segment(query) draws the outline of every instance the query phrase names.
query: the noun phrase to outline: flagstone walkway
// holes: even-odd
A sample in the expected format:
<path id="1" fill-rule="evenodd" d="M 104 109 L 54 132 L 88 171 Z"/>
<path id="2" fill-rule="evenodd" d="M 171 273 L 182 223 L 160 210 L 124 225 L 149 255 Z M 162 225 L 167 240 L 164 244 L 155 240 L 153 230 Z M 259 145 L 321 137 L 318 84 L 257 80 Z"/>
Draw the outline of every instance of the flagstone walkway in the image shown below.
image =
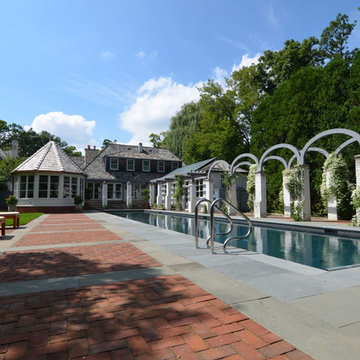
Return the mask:
<path id="1" fill-rule="evenodd" d="M 286 360 L 306 360 L 311 358 L 290 344 L 213 295 L 154 259 L 136 247 L 136 242 L 130 243 L 127 238 L 118 236 L 84 214 L 46 215 L 30 224 L 26 230 L 22 229 L 23 235 L 0 255 L 0 286 L 10 291 L 18 285 L 16 295 L 0 296 L 0 359 L 113 359 L 159 360 L 164 359 L 205 360 L 209 359 Z M 64 280 L 85 277 L 89 278 L 90 285 L 74 287 Z M 129 280 L 115 281 L 125 275 Z M 159 274 L 163 271 L 164 275 L 153 276 L 155 269 Z M 53 290 L 53 284 L 58 284 L 59 290 Z"/>

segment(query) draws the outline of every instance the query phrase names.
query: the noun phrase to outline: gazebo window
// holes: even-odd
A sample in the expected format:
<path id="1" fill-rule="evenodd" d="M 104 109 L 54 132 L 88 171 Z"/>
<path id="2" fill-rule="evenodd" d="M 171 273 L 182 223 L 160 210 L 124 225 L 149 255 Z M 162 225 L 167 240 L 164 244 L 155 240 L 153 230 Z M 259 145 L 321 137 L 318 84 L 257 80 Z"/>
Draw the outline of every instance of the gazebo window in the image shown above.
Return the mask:
<path id="1" fill-rule="evenodd" d="M 75 197 L 77 194 L 77 179 L 76 177 L 72 177 L 71 180 L 71 191 L 72 197 Z"/>
<path id="2" fill-rule="evenodd" d="M 196 197 L 203 197 L 204 195 L 204 190 L 203 181 L 201 178 L 200 180 L 196 180 Z"/>
<path id="3" fill-rule="evenodd" d="M 63 197 L 65 198 L 69 198 L 70 196 L 70 177 L 68 176 L 64 176 L 64 180 Z"/>
<path id="4" fill-rule="evenodd" d="M 39 180 L 39 198 L 47 198 L 48 196 L 48 176 L 46 175 L 40 175 Z"/>
<path id="5" fill-rule="evenodd" d="M 55 176 L 41 175 L 39 178 L 39 198 L 58 198 L 59 178 L 59 176 Z"/>
<path id="6" fill-rule="evenodd" d="M 34 176 L 32 175 L 24 175 L 20 177 L 20 198 L 33 198 L 34 196 Z"/>
<path id="7" fill-rule="evenodd" d="M 59 176 L 50 176 L 50 198 L 58 198 L 59 190 Z"/>

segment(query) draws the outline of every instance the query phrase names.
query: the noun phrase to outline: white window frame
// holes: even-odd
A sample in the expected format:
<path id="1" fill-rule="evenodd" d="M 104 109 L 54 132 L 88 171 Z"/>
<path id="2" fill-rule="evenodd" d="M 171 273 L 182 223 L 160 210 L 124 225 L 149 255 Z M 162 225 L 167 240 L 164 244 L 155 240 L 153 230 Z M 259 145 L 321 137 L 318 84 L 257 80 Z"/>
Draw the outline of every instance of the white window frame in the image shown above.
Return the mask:
<path id="1" fill-rule="evenodd" d="M 126 170 L 129 171 L 135 171 L 135 159 L 126 159 Z M 131 168 L 129 165 L 132 161 L 133 166 Z"/>
<path id="2" fill-rule="evenodd" d="M 123 188 L 122 183 L 109 183 L 108 185 L 107 198 L 111 200 L 122 200 L 123 192 Z M 120 195 L 119 197 L 116 197 L 116 195 L 119 191 Z M 109 194 L 109 189 L 111 188 L 110 197 Z"/>
<path id="3" fill-rule="evenodd" d="M 34 198 L 35 192 L 35 176 L 33 175 L 21 175 L 19 178 L 19 198 L 23 199 Z M 20 179 L 24 177 L 25 177 L 25 181 L 23 183 Z M 33 181 L 31 182 L 29 181 L 29 177 L 33 177 Z M 21 186 L 23 184 L 25 185 L 25 189 L 22 189 Z M 21 196 L 22 192 L 25 192 L 25 196 Z M 29 196 L 29 192 L 30 194 L 32 191 L 32 196 Z M 32 184 L 32 190 L 31 188 L 30 184 Z M 30 186 L 30 190 L 29 188 Z"/>
<path id="4" fill-rule="evenodd" d="M 151 169 L 151 165 L 150 160 L 142 160 L 142 171 L 145 172 L 150 172 Z M 146 165 L 147 163 L 147 167 Z"/>
<path id="5" fill-rule="evenodd" d="M 165 161 L 161 160 L 157 161 L 157 172 L 159 172 L 164 173 L 165 171 Z M 160 168 L 162 165 L 162 171 Z"/>
<path id="6" fill-rule="evenodd" d="M 119 159 L 117 158 L 110 158 L 109 163 L 109 169 L 112 170 L 119 170 Z M 116 163 L 114 167 L 113 164 L 113 163 L 114 159 Z"/>
<path id="7" fill-rule="evenodd" d="M 55 175 L 39 175 L 39 179 L 38 198 L 41 199 L 47 199 L 51 198 L 52 199 L 59 198 L 60 177 Z M 40 178 L 42 177 L 46 177 L 47 179 L 46 185 L 46 190 L 45 189 L 40 190 Z M 46 196 L 40 196 L 41 191 L 46 192 Z M 57 182 L 52 181 L 52 178 L 57 178 Z M 58 185 L 57 186 L 53 188 L 52 185 L 54 184 Z M 53 196 L 54 191 L 55 192 L 57 196 Z M 42 182 L 43 185 L 46 182 Z"/>

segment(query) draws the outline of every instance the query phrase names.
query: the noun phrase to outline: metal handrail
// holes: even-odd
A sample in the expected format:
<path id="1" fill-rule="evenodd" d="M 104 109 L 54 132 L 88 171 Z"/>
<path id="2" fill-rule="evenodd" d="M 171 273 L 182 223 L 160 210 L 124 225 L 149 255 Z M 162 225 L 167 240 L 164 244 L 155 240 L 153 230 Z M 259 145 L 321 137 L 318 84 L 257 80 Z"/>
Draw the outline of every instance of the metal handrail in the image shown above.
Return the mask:
<path id="1" fill-rule="evenodd" d="M 203 202 L 207 202 L 207 203 L 211 204 L 211 201 L 208 199 L 204 198 L 200 198 L 197 202 L 195 206 L 195 222 L 194 229 L 195 243 L 195 247 L 198 248 L 199 248 L 198 243 L 198 209 L 199 205 Z"/>
<path id="2" fill-rule="evenodd" d="M 204 202 L 206 202 L 212 205 L 212 202 L 208 199 L 204 198 L 200 198 L 197 202 L 195 206 L 195 220 L 194 218 L 195 224 L 194 228 L 195 246 L 197 248 L 199 248 L 198 243 L 198 209 L 200 204 Z M 224 233 L 217 233 L 215 234 L 216 236 L 227 235 L 231 233 L 233 229 L 233 222 L 230 216 L 224 212 L 221 208 L 220 208 L 216 206 L 214 207 L 221 212 L 224 216 L 226 216 L 230 223 L 230 226 L 229 230 Z M 207 239 L 206 244 L 207 248 L 209 248 L 209 243 L 211 239 L 211 234 L 210 234 Z"/>
<path id="3" fill-rule="evenodd" d="M 210 250 L 213 255 L 215 253 L 214 248 L 214 241 L 215 235 L 219 235 L 218 234 L 214 234 L 214 211 L 215 207 L 218 208 L 216 205 L 218 202 L 222 202 L 226 203 L 243 216 L 246 221 L 248 225 L 248 231 L 245 235 L 233 236 L 226 239 L 223 245 L 223 251 L 226 252 L 226 248 L 229 242 L 233 240 L 243 239 L 248 237 L 251 234 L 252 230 L 252 224 L 249 218 L 238 209 L 231 203 L 225 199 L 219 198 L 213 201 L 211 205 L 210 212 Z"/>

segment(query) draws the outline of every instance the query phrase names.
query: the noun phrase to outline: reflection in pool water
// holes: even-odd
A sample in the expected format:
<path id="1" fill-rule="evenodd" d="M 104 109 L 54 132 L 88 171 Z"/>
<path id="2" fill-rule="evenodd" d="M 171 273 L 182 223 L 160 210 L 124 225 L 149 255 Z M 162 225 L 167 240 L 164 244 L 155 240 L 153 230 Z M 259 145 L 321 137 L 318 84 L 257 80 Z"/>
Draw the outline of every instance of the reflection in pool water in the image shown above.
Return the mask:
<path id="1" fill-rule="evenodd" d="M 300 232 L 254 226 L 253 232 L 248 239 L 233 241 L 231 245 L 241 248 L 298 263 L 322 269 L 326 269 L 351 265 L 360 264 L 359 241 L 355 239 L 350 239 Z M 120 212 L 115 214 L 117 215 L 159 227 L 191 235 L 194 235 L 194 219 L 189 217 L 160 214 L 156 213 L 134 212 Z M 199 237 L 205 239 L 209 236 L 209 221 L 204 219 L 199 219 Z M 215 233 L 225 232 L 228 228 L 229 224 L 219 221 L 215 221 Z M 242 235 L 246 233 L 248 227 L 235 224 L 231 235 Z M 223 242 L 225 238 L 217 237 L 216 241 Z"/>

